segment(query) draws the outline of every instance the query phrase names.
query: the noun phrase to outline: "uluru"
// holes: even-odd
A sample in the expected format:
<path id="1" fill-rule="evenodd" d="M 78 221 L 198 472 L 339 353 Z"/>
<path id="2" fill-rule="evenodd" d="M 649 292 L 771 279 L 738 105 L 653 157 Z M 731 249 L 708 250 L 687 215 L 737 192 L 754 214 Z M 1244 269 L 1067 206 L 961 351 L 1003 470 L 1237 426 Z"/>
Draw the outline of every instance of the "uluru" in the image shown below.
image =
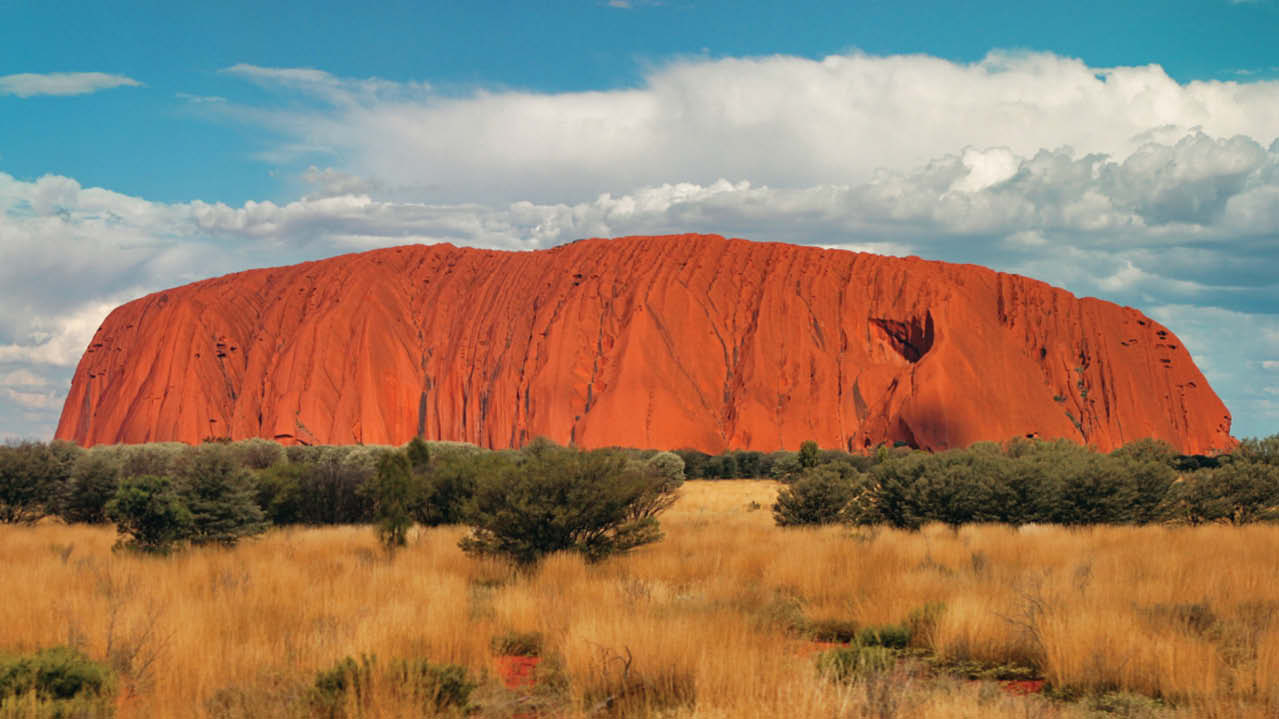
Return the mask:
<path id="1" fill-rule="evenodd" d="M 794 449 L 805 439 L 855 452 L 895 442 L 935 450 L 1018 437 L 1065 438 L 1106 451 L 1145 436 L 1166 440 L 1184 453 L 1207 453 L 1232 447 L 1230 415 L 1175 334 L 1135 309 L 1072 294 L 1039 281 L 975 266 L 701 235 L 582 240 L 546 250 L 509 252 L 436 245 L 410 245 L 213 278 L 141 297 L 114 310 L 96 333 L 77 367 L 55 436 L 85 445 L 259 437 L 305 444 L 400 444 L 417 435 L 499 448 L 520 446 L 537 436 L 585 447 L 695 448 L 705 451 Z"/>

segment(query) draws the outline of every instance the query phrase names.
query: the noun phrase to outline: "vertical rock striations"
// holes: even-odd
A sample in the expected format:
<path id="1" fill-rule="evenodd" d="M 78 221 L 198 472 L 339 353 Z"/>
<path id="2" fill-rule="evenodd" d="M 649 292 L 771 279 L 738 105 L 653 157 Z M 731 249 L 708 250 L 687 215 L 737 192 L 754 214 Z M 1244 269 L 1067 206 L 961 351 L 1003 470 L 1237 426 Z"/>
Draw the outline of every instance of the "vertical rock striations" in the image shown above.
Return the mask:
<path id="1" fill-rule="evenodd" d="M 854 451 L 898 441 L 933 450 L 1016 436 L 1064 437 L 1105 450 L 1145 436 L 1167 440 L 1186 453 L 1231 447 L 1229 414 L 1172 332 L 1133 309 L 1074 295 L 1034 280 L 978 267 L 707 236 L 672 236 L 585 240 L 543 251 L 518 253 L 413 245 L 228 275 L 149 295 L 116 309 L 100 328 L 78 366 L 56 436 L 85 444 L 257 436 L 304 443 L 402 443 L 417 434 L 496 447 L 519 446 L 538 434 L 583 446 L 694 447 L 704 450 L 796 448 L 805 438 Z"/>

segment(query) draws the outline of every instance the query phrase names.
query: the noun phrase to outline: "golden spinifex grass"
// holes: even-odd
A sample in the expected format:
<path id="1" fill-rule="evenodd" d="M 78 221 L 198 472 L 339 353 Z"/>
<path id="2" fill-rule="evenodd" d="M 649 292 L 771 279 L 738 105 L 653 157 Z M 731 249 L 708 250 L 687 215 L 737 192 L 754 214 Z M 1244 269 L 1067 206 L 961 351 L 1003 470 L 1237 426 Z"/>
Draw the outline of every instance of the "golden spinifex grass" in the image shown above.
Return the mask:
<path id="1" fill-rule="evenodd" d="M 346 656 L 375 655 L 380 662 L 410 657 L 463 665 L 485 681 L 475 696 L 487 716 L 509 715 L 524 706 L 495 680 L 491 639 L 508 632 L 539 632 L 559 676 L 543 680 L 562 692 L 540 702 L 549 715 L 585 716 L 608 705 L 689 717 L 972 716 L 1085 716 L 1087 705 L 1008 695 L 996 684 L 926 676 L 905 666 L 846 685 L 818 677 L 807 643 L 786 629 L 800 620 L 852 620 L 862 625 L 896 623 L 930 602 L 945 605 L 930 631 L 912 641 L 950 663 L 1033 664 L 1052 685 L 1088 692 L 1126 691 L 1163 699 L 1162 714 L 1191 716 L 1275 716 L 1279 699 L 1279 527 L 1115 528 L 929 527 L 922 532 L 778 529 L 767 510 L 778 488 L 767 482 L 689 482 L 676 506 L 662 518 L 665 540 L 593 566 L 572 555 L 554 555 L 529 574 L 464 555 L 457 547 L 461 528 L 421 530 L 393 558 L 380 551 L 371 527 L 277 530 L 234 549 L 198 549 L 159 559 L 113 552 L 111 529 L 79 526 L 0 527 L 0 651 L 25 651 L 57 644 L 76 644 L 92 657 L 108 658 L 120 669 L 119 717 L 304 716 L 314 675 Z M 419 711 L 375 683 L 366 716 L 413 716 Z"/>

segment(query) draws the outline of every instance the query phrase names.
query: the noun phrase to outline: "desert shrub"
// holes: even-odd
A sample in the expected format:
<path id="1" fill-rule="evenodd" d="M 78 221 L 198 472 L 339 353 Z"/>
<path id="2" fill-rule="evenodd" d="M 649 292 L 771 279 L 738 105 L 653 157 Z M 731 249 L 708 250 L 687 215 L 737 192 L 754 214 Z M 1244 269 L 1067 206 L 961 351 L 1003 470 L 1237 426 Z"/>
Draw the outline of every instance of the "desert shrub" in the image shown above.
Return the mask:
<path id="1" fill-rule="evenodd" d="M 1165 441 L 1152 438 L 1145 438 L 1130 442 L 1110 452 L 1111 457 L 1135 460 L 1143 462 L 1156 462 L 1170 466 L 1176 461 L 1178 453 L 1172 445 Z"/>
<path id="2" fill-rule="evenodd" d="M 845 517 L 845 509 L 853 498 L 857 488 L 855 482 L 841 477 L 836 470 L 828 467 L 814 467 L 804 471 L 802 477 L 780 491 L 773 507 L 774 520 L 781 526 L 821 525 L 839 522 Z"/>
<path id="3" fill-rule="evenodd" d="M 1173 484 L 1159 511 L 1167 518 L 1192 524 L 1211 522 L 1225 522 L 1240 524 L 1279 519 L 1279 466 L 1236 458 L 1215 469 L 1203 470 L 1186 476 Z"/>
<path id="4" fill-rule="evenodd" d="M 189 450 L 188 445 L 173 442 L 117 446 L 112 448 L 119 452 L 121 467 L 120 474 L 121 478 L 145 476 L 170 476 L 181 457 Z"/>
<path id="5" fill-rule="evenodd" d="M 1234 454 L 1248 461 L 1271 466 L 1279 467 L 1279 433 L 1263 438 L 1244 438 Z"/>
<path id="6" fill-rule="evenodd" d="M 431 460 L 431 452 L 429 447 L 421 436 L 415 436 L 404 446 L 404 451 L 409 461 L 412 471 L 416 474 L 421 474 L 429 471 Z"/>
<path id="7" fill-rule="evenodd" d="M 22 655 L 0 655 L 0 706 L 8 705 L 16 700 L 33 695 L 36 700 L 37 716 L 60 717 L 80 717 L 109 716 L 111 707 L 109 701 L 115 687 L 113 674 L 107 666 L 91 659 L 73 648 L 57 646 Z"/>
<path id="8" fill-rule="evenodd" d="M 376 657 L 364 655 L 359 662 L 350 657 L 342 659 L 329 669 L 318 673 L 310 696 L 310 704 L 319 715 L 335 719 L 351 715 L 350 708 L 357 715 L 371 703 L 375 681 L 386 685 L 388 693 L 402 700 L 409 700 L 423 710 L 437 714 L 453 711 L 463 715 L 470 707 L 470 697 L 479 684 L 471 679 L 463 667 L 449 664 L 436 664 L 420 659 L 410 659 L 393 662 L 384 670 L 378 670 Z"/>
<path id="9" fill-rule="evenodd" d="M 533 657 L 542 655 L 545 642 L 544 636 L 539 632 L 524 632 L 508 631 L 493 637 L 490 643 L 490 647 L 494 654 L 510 656 L 528 656 Z"/>
<path id="10" fill-rule="evenodd" d="M 675 454 L 668 452 L 661 452 L 654 455 L 639 466 L 627 469 L 629 474 L 638 473 L 644 486 L 639 495 L 628 506 L 626 513 L 627 522 L 640 523 L 652 520 L 672 506 L 678 497 L 677 490 L 683 485 L 685 478 L 683 461 Z"/>
<path id="11" fill-rule="evenodd" d="M 706 462 L 710 459 L 710 455 L 704 452 L 692 449 L 679 449 L 674 452 L 684 461 L 686 477 L 690 479 L 699 479 L 705 477 L 704 469 Z"/>
<path id="12" fill-rule="evenodd" d="M 876 646 L 894 649 L 904 649 L 910 644 L 911 636 L 910 628 L 905 625 L 875 625 L 861 628 L 856 634 L 856 642 L 863 646 Z"/>
<path id="13" fill-rule="evenodd" d="M 647 459 L 646 463 L 649 471 L 656 476 L 663 478 L 677 486 L 686 480 L 684 460 L 678 455 L 672 452 L 658 452 Z"/>
<path id="14" fill-rule="evenodd" d="M 331 668 L 318 672 L 310 696 L 310 702 L 318 715 L 332 719 L 337 719 L 348 716 L 347 709 L 353 706 L 358 709 L 364 706 L 371 700 L 374 658 L 362 655 L 360 663 L 348 656 L 339 661 Z"/>
<path id="15" fill-rule="evenodd" d="M 394 663 L 389 670 L 390 678 L 397 690 L 406 693 L 422 706 L 437 712 L 455 710 L 459 713 L 466 713 L 470 705 L 470 696 L 479 685 L 470 678 L 465 668 L 451 664 L 436 664 L 420 659 L 411 659 Z"/>
<path id="16" fill-rule="evenodd" d="M 525 566 L 555 551 L 576 551 L 593 561 L 660 539 L 661 533 L 655 516 L 636 517 L 637 506 L 665 484 L 666 479 L 632 469 L 624 455 L 603 449 L 590 452 L 544 445 L 523 452 L 521 459 L 496 461 L 490 471 L 480 478 L 465 513 L 472 532 L 459 543 L 467 553 L 505 557 Z"/>
<path id="17" fill-rule="evenodd" d="M 1127 463 L 1110 459 L 1100 455 L 1093 455 L 1077 463 L 1064 468 L 1060 478 L 1056 502 L 1050 518 L 1058 524 L 1069 525 L 1118 524 L 1127 522 L 1130 517 L 1130 509 L 1139 498 L 1134 478 L 1127 473 Z"/>
<path id="18" fill-rule="evenodd" d="M 798 461 L 802 469 L 808 469 L 818 466 L 820 459 L 820 450 L 818 444 L 812 440 L 807 440 L 802 443 L 797 456 Z"/>
<path id="19" fill-rule="evenodd" d="M 939 621 L 945 610 L 945 605 L 941 602 L 931 602 L 910 611 L 903 623 L 907 631 L 910 643 L 916 646 L 928 648 L 932 646 L 933 635 Z"/>
<path id="20" fill-rule="evenodd" d="M 924 458 L 920 466 L 921 470 L 911 485 L 904 488 L 904 503 L 910 523 L 930 520 L 943 522 L 954 528 L 966 523 L 1002 519 L 993 511 L 996 492 L 1004 472 L 1002 456 L 965 451 L 945 453 Z"/>
<path id="21" fill-rule="evenodd" d="M 735 455 L 730 452 L 709 457 L 703 467 L 703 476 L 707 479 L 730 479 L 737 478 L 740 473 Z"/>
<path id="22" fill-rule="evenodd" d="M 207 444 L 190 449 L 179 463 L 181 480 L 176 488 L 191 516 L 191 527 L 187 538 L 194 544 L 218 544 L 233 547 L 241 538 L 264 532 L 268 527 L 262 511 L 254 500 L 249 473 L 237 464 L 234 447 L 218 444 Z"/>
<path id="23" fill-rule="evenodd" d="M 735 451 L 734 455 L 738 471 L 739 478 L 757 478 L 762 476 L 766 476 L 767 471 L 764 466 L 767 455 L 761 452 L 755 451 Z"/>
<path id="24" fill-rule="evenodd" d="M 262 438 L 252 438 L 235 442 L 233 446 L 239 465 L 247 469 L 256 470 L 261 470 L 287 461 L 285 448 L 277 442 Z"/>
<path id="25" fill-rule="evenodd" d="M 691 673 L 671 667 L 643 669 L 633 666 L 633 656 L 628 649 L 623 656 L 604 650 L 583 683 L 582 691 L 583 713 L 588 716 L 627 717 L 667 716 L 679 709 L 694 706 L 696 702 L 696 680 Z"/>
<path id="26" fill-rule="evenodd" d="M 14 445 L 0 446 L 0 523 L 32 523 L 56 511 L 66 491 L 66 484 L 73 465 L 81 450 L 68 443 L 56 441 L 52 443 L 26 442 Z"/>
<path id="27" fill-rule="evenodd" d="M 890 649 L 880 646 L 864 646 L 856 643 L 847 647 L 838 647 L 822 653 L 817 658 L 818 674 L 831 681 L 846 683 L 856 681 L 870 675 L 884 672 L 892 668 L 897 658 L 897 653 Z"/>
<path id="28" fill-rule="evenodd" d="M 367 486 L 372 499 L 378 539 L 386 549 L 391 550 L 406 545 L 408 531 L 414 523 L 412 509 L 418 501 L 419 490 L 406 454 L 395 452 L 383 455 L 380 460 L 376 476 Z"/>
<path id="29" fill-rule="evenodd" d="M 349 457 L 353 448 L 332 446 L 312 447 L 297 446 L 286 448 L 290 463 L 301 468 L 297 473 L 298 488 L 297 516 L 300 523 L 312 525 L 365 523 L 372 520 L 372 500 L 363 488 L 376 470 L 376 464 L 369 465 L 371 459 L 365 452 L 355 457 Z"/>
<path id="30" fill-rule="evenodd" d="M 807 622 L 807 635 L 811 640 L 821 642 L 834 642 L 847 643 L 851 642 L 857 637 L 858 629 L 857 623 L 851 620 L 835 619 L 815 619 Z"/>
<path id="31" fill-rule="evenodd" d="M 1174 471 L 1167 462 L 1158 460 L 1127 459 L 1122 457 L 1108 460 L 1118 464 L 1120 472 L 1125 474 L 1131 483 L 1133 498 L 1124 518 L 1124 523 L 1145 524 L 1161 520 L 1161 505 L 1167 495 L 1176 476 Z"/>
<path id="32" fill-rule="evenodd" d="M 255 501 L 267 520 L 277 526 L 296 524 L 302 522 L 302 484 L 306 471 L 305 465 L 287 462 L 270 466 L 253 474 L 251 483 Z"/>
<path id="33" fill-rule="evenodd" d="M 460 523 L 463 519 L 463 509 L 473 495 L 480 476 L 510 464 L 513 459 L 496 453 L 477 453 L 466 451 L 434 452 L 434 458 L 423 478 L 423 495 L 415 510 L 417 521 L 427 526 L 434 526 Z"/>
<path id="34" fill-rule="evenodd" d="M 795 481 L 800 475 L 803 468 L 800 463 L 797 453 L 781 451 L 772 454 L 773 460 L 769 476 L 776 480 L 787 483 Z"/>
<path id="35" fill-rule="evenodd" d="M 188 539 L 193 525 L 192 515 L 179 496 L 169 477 L 141 476 L 123 480 L 105 509 L 106 517 L 117 524 L 117 531 L 120 536 L 117 546 L 130 548 L 151 553 L 167 553 L 177 543 Z"/>
<path id="36" fill-rule="evenodd" d="M 59 514 L 68 522 L 102 523 L 107 521 L 105 510 L 106 505 L 114 495 L 119 483 L 120 465 L 118 455 L 110 452 L 88 451 L 76 461 L 70 473 L 66 495 L 61 503 Z"/>

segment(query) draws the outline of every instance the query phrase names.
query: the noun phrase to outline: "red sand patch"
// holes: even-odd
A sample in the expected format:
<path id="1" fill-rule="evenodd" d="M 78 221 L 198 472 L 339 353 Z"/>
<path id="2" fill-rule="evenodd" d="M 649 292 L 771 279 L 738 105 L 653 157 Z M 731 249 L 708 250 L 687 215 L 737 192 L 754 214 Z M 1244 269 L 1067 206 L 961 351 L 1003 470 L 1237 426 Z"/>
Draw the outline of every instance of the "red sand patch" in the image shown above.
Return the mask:
<path id="1" fill-rule="evenodd" d="M 496 658 L 499 674 L 506 689 L 515 689 L 533 686 L 535 682 L 534 671 L 540 661 L 540 657 L 518 656 L 503 655 Z"/>
<path id="2" fill-rule="evenodd" d="M 1046 680 L 1011 680 L 1002 682 L 1001 687 L 1004 692 L 1013 695 L 1022 696 L 1042 692 Z"/>

